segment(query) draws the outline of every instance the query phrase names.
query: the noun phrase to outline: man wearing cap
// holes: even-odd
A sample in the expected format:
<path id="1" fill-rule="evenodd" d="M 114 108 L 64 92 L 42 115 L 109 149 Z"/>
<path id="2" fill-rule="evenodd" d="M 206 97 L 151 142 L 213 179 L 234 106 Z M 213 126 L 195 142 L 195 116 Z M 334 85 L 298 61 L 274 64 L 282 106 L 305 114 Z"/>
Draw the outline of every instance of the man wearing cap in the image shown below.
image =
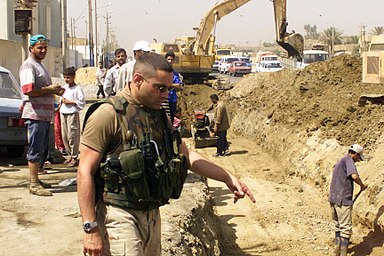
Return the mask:
<path id="1" fill-rule="evenodd" d="M 355 165 L 355 162 L 362 161 L 364 160 L 363 153 L 364 150 L 362 146 L 358 144 L 354 144 L 348 149 L 348 153 L 338 161 L 334 167 L 332 179 L 330 188 L 329 201 L 331 205 L 333 221 L 335 225 L 335 248 L 334 255 L 347 256 L 347 249 L 352 232 L 352 228 L 353 188 L 354 182 L 360 186 L 361 191 L 366 189 L 367 187 L 360 178 Z"/>
<path id="2" fill-rule="evenodd" d="M 152 51 L 151 50 L 151 48 L 148 42 L 143 40 L 139 40 L 141 41 L 138 41 L 134 44 L 133 49 L 134 58 L 123 65 L 122 66 L 119 71 L 118 76 L 116 89 L 119 90 L 123 89 L 126 84 L 131 82 L 132 80 L 133 68 L 136 61 L 143 53 Z"/>
<path id="3" fill-rule="evenodd" d="M 117 85 L 119 71 L 121 68 L 126 62 L 127 57 L 125 49 L 121 48 L 119 48 L 115 50 L 115 59 L 116 63 L 113 67 L 109 69 L 106 75 L 104 83 L 104 90 L 108 96 L 112 96 L 115 95 L 119 88 Z"/>
<path id="4" fill-rule="evenodd" d="M 21 66 L 19 70 L 21 89 L 23 96 L 22 117 L 25 121 L 28 131 L 28 137 L 29 143 L 26 155 L 30 172 L 30 193 L 40 196 L 50 196 L 53 194 L 44 188 L 52 187 L 49 184 L 41 182 L 38 177 L 39 168 L 44 163 L 46 154 L 48 150 L 48 139 L 50 127 L 50 122 L 53 118 L 54 114 L 54 94 L 61 96 L 66 90 L 59 85 L 53 85 L 48 72 L 41 61 L 46 57 L 47 49 L 46 37 L 41 34 L 30 37 L 30 45 L 29 47 L 30 55 Z"/>

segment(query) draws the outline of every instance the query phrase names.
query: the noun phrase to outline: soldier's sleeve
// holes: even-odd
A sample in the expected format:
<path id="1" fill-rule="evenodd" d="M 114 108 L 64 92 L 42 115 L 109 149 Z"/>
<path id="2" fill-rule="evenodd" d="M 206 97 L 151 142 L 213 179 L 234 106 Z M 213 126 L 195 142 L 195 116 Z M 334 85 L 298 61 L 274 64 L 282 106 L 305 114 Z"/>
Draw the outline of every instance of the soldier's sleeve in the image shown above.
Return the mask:
<path id="1" fill-rule="evenodd" d="M 87 121 L 83 130 L 80 143 L 102 154 L 109 152 L 118 146 L 119 142 L 119 136 L 120 132 L 118 129 L 118 121 L 116 112 L 113 106 L 109 104 L 103 104 L 95 110 L 90 116 Z"/>

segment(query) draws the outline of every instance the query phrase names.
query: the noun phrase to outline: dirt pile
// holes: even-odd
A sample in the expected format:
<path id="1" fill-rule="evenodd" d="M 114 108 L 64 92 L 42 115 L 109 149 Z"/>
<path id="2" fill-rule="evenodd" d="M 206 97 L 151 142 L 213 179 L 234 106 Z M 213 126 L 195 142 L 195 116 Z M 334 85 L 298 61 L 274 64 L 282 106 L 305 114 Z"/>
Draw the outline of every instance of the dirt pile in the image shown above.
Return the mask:
<path id="1" fill-rule="evenodd" d="M 266 117 L 271 125 L 281 124 L 292 129 L 309 134 L 320 129 L 322 138 L 334 138 L 342 145 L 348 145 L 355 142 L 361 143 L 368 148 L 372 147 L 376 140 L 382 133 L 384 123 L 382 117 L 382 106 L 373 104 L 362 107 L 358 106 L 360 96 L 368 94 L 384 94 L 384 87 L 380 85 L 361 83 L 361 68 L 362 64 L 360 59 L 349 55 L 343 55 L 324 62 L 315 63 L 300 71 L 284 70 L 280 72 L 250 76 L 241 81 L 230 93 L 232 97 L 237 99 L 236 104 L 267 113 Z M 236 105 L 232 105 L 233 110 L 238 109 Z"/>
<path id="2" fill-rule="evenodd" d="M 87 67 L 83 68 L 79 68 L 76 72 L 76 78 L 75 80 L 77 84 L 85 85 L 94 84 L 95 84 L 97 67 Z"/>

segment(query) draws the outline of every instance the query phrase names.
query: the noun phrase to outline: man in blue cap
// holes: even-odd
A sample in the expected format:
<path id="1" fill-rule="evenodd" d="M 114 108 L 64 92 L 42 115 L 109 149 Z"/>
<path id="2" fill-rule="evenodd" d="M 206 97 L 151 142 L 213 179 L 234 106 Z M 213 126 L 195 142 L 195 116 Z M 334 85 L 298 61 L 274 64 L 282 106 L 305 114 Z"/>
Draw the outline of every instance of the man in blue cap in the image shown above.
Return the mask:
<path id="1" fill-rule="evenodd" d="M 50 124 L 54 114 L 54 94 L 61 96 L 65 90 L 59 85 L 52 84 L 49 74 L 42 62 L 47 53 L 47 41 L 45 35 L 39 34 L 31 37 L 29 49 L 30 53 L 29 57 L 24 61 L 19 70 L 21 88 L 23 95 L 22 118 L 24 119 L 27 126 L 29 136 L 28 137 L 29 143 L 26 155 L 30 172 L 30 193 L 40 196 L 52 196 L 51 192 L 45 189 L 50 187 L 50 185 L 39 180 L 38 175 L 39 169 L 44 162 L 48 149 L 48 139 Z"/>

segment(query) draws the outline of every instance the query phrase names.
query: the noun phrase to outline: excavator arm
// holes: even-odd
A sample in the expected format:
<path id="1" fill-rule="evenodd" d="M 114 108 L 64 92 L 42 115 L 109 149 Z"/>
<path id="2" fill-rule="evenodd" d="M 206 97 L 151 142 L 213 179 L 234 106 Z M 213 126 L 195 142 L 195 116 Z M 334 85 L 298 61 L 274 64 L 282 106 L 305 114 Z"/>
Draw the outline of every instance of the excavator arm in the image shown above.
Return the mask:
<path id="1" fill-rule="evenodd" d="M 294 32 L 288 33 L 287 28 L 288 24 L 286 16 L 286 4 L 287 0 L 272 0 L 274 5 L 275 26 L 276 38 L 276 42 L 283 48 L 287 51 L 289 57 L 293 57 L 300 61 L 302 60 L 304 45 L 304 39 L 302 35 Z"/>
<path id="2" fill-rule="evenodd" d="M 194 41 L 191 45 L 192 49 L 192 52 L 196 55 L 208 54 L 212 54 L 214 49 L 214 43 L 215 39 L 213 34 L 212 36 L 212 32 L 216 27 L 217 22 L 223 17 L 229 14 L 243 5 L 249 2 L 251 0 L 225 0 L 220 3 L 216 3 L 205 15 L 201 21 Z M 210 44 L 211 41 L 213 44 Z"/>
<path id="3" fill-rule="evenodd" d="M 205 15 L 201 21 L 195 37 L 189 44 L 188 47 L 194 55 L 209 55 L 213 54 L 215 37 L 212 33 L 216 27 L 217 22 L 223 17 L 229 14 L 243 5 L 249 2 L 251 0 L 226 0 L 215 4 Z M 303 36 L 295 32 L 287 33 L 287 27 L 288 23 L 286 17 L 286 0 L 272 0 L 274 7 L 276 40 L 279 45 L 287 51 L 289 57 L 295 57 L 298 61 L 302 59 L 304 43 Z"/>

